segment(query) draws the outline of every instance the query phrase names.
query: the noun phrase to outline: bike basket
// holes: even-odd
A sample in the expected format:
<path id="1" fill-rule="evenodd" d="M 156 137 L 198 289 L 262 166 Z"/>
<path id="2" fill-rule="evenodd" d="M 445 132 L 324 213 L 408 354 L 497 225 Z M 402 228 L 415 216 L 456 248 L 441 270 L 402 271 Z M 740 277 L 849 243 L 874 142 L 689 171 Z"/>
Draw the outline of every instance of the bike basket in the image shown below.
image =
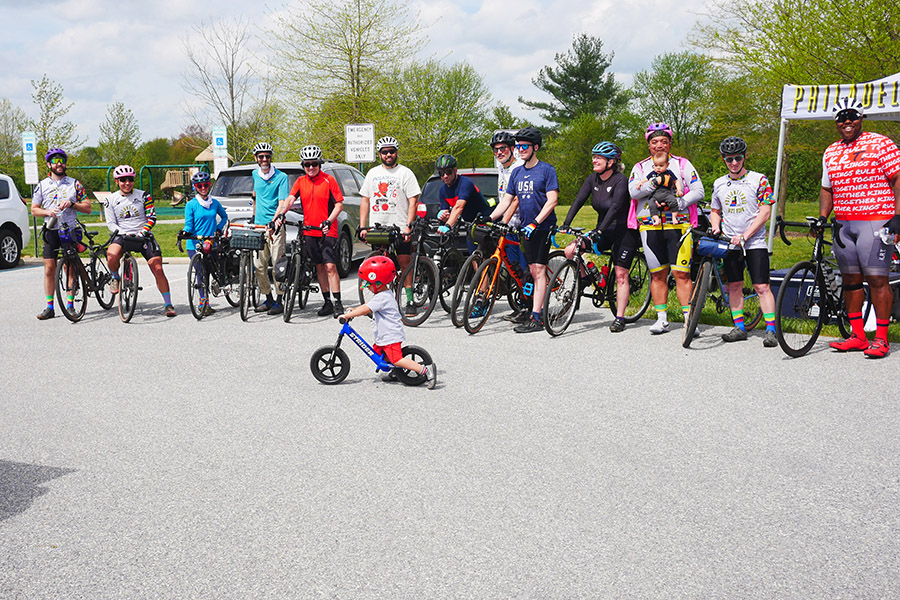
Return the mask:
<path id="1" fill-rule="evenodd" d="M 480 246 L 487 240 L 491 238 L 496 237 L 496 233 L 494 231 L 489 225 L 474 223 L 470 230 L 471 237 L 476 244 Z"/>
<path id="2" fill-rule="evenodd" d="M 231 233 L 231 240 L 230 242 L 231 248 L 246 250 L 260 250 L 264 249 L 266 245 L 265 236 L 265 232 L 260 230 L 246 230 L 234 228 Z"/>
<path id="3" fill-rule="evenodd" d="M 697 245 L 697 252 L 702 256 L 707 256 L 717 258 L 724 258 L 731 248 L 730 244 L 727 242 L 708 237 L 701 237 Z"/>
<path id="4" fill-rule="evenodd" d="M 286 254 L 282 254 L 275 262 L 273 269 L 273 276 L 276 281 L 283 282 L 287 279 L 288 270 L 291 257 Z"/>
<path id="5" fill-rule="evenodd" d="M 371 229 L 366 232 L 366 243 L 373 246 L 385 246 L 390 244 L 392 240 L 393 234 L 391 231 L 380 230 L 376 229 Z"/>

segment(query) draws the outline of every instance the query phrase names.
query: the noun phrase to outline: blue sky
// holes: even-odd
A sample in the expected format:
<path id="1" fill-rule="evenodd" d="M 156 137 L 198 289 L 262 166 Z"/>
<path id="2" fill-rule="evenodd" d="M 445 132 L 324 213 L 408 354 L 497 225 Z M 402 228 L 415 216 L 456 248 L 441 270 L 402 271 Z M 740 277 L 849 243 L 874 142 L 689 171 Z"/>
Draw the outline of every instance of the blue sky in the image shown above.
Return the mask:
<path id="1" fill-rule="evenodd" d="M 34 117 L 31 80 L 39 80 L 44 73 L 64 87 L 66 101 L 74 104 L 67 117 L 78 125 L 78 133 L 90 145 L 96 144 L 107 105 L 120 100 L 136 114 L 144 140 L 178 135 L 190 122 L 185 110 L 187 100 L 179 82 L 186 65 L 182 41 L 194 23 L 225 17 L 244 17 L 261 29 L 271 25 L 272 9 L 235 0 L 198 1 L 158 0 L 151 2 L 128 0 L 46 0 L 39 2 L 0 0 L 0 12 L 5 30 L 0 40 L 0 97 L 5 97 Z M 433 24 L 426 32 L 430 42 L 421 49 L 422 56 L 438 56 L 449 62 L 468 60 L 483 76 L 496 99 L 510 106 L 515 114 L 537 118 L 519 105 L 516 98 L 541 99 L 531 80 L 542 66 L 553 63 L 554 53 L 567 51 L 575 34 L 585 32 L 601 37 L 605 51 L 616 53 L 612 66 L 618 80 L 628 85 L 634 72 L 648 68 L 654 55 L 682 49 L 705 0 L 685 0 L 677 4 L 659 0 L 617 1 L 527 0 L 434 0 L 412 2 L 424 22 Z"/>

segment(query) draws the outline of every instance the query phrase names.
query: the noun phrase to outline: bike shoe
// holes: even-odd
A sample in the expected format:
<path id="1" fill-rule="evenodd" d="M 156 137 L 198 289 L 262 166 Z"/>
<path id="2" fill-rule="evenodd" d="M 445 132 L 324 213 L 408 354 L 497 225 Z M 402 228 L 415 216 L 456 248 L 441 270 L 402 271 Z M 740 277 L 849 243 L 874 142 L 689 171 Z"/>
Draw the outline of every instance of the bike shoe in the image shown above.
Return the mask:
<path id="1" fill-rule="evenodd" d="M 875 338 L 869 347 L 864 351 L 864 355 L 868 358 L 882 358 L 887 356 L 890 352 L 890 346 L 886 341 L 879 338 Z"/>
<path id="2" fill-rule="evenodd" d="M 342 316 L 346 312 L 343 306 L 341 301 L 336 301 L 333 305 L 333 315 L 336 319 Z"/>
<path id="3" fill-rule="evenodd" d="M 868 340 L 864 338 L 862 338 L 852 335 L 852 336 L 842 341 L 832 342 L 829 344 L 831 348 L 840 352 L 857 351 L 865 351 L 870 348 Z"/>
<path id="4" fill-rule="evenodd" d="M 214 279 L 210 282 L 210 287 L 213 295 L 216 296 L 220 295 L 221 289 L 219 285 L 218 282 Z"/>
<path id="5" fill-rule="evenodd" d="M 317 311 L 317 315 L 321 317 L 324 316 L 332 315 L 334 311 L 334 306 L 330 300 L 325 302 L 321 308 Z"/>
<path id="6" fill-rule="evenodd" d="M 544 328 L 542 322 L 539 321 L 533 318 L 528 318 L 530 319 L 526 322 L 518 325 L 514 328 L 514 332 L 519 333 L 528 333 L 543 330 Z"/>
<path id="7" fill-rule="evenodd" d="M 470 318 L 480 318 L 484 316 L 487 311 L 487 307 L 484 305 L 477 305 L 473 308 L 470 314 Z"/>
<path id="8" fill-rule="evenodd" d="M 415 305 L 413 304 L 407 304 L 407 305 L 404 312 L 406 317 L 415 317 L 417 314 L 417 309 Z"/>
<path id="9" fill-rule="evenodd" d="M 37 316 L 37 320 L 45 320 L 50 319 L 55 317 L 55 313 L 53 308 L 47 307 Z"/>
<path id="10" fill-rule="evenodd" d="M 738 327 L 734 327 L 732 330 L 726 333 L 721 336 L 723 341 L 727 342 L 731 342 L 742 341 L 747 340 L 748 336 L 746 331 Z"/>
<path id="11" fill-rule="evenodd" d="M 283 313 L 284 309 L 282 304 L 278 302 L 274 302 L 271 307 L 267 312 L 268 315 L 278 315 Z"/>
<path id="12" fill-rule="evenodd" d="M 207 316 L 214 314 L 217 311 L 207 304 L 204 310 L 204 315 Z"/>
<path id="13" fill-rule="evenodd" d="M 621 332 L 625 330 L 625 323 L 623 319 L 616 319 L 610 324 L 609 328 L 610 332 L 616 333 Z"/>
<path id="14" fill-rule="evenodd" d="M 670 331 L 670 325 L 668 321 L 658 321 L 652 325 L 649 330 L 651 334 L 656 335 L 662 334 Z"/>
<path id="15" fill-rule="evenodd" d="M 381 381 L 388 383 L 397 382 L 398 380 L 393 370 L 381 376 Z"/>
<path id="16" fill-rule="evenodd" d="M 255 312 L 260 313 L 264 312 L 268 312 L 273 306 L 274 302 L 267 299 L 255 307 Z"/>
<path id="17" fill-rule="evenodd" d="M 168 317 L 173 317 L 177 314 L 175 309 L 173 305 L 171 304 L 167 304 L 164 308 L 165 316 Z"/>
<path id="18" fill-rule="evenodd" d="M 120 279 L 116 278 L 111 278 L 109 285 L 111 295 L 112 294 L 118 294 L 120 287 Z"/>
<path id="19" fill-rule="evenodd" d="M 777 347 L 778 343 L 775 332 L 771 330 L 766 330 L 763 342 L 763 346 L 768 348 Z"/>
<path id="20" fill-rule="evenodd" d="M 520 320 L 522 316 L 529 314 L 525 311 L 514 311 L 510 313 L 503 316 L 503 320 L 510 322 L 516 323 L 525 322 Z"/>
<path id="21" fill-rule="evenodd" d="M 435 365 L 432 363 L 425 366 L 426 385 L 428 389 L 434 389 L 436 385 L 437 381 L 437 373 Z"/>

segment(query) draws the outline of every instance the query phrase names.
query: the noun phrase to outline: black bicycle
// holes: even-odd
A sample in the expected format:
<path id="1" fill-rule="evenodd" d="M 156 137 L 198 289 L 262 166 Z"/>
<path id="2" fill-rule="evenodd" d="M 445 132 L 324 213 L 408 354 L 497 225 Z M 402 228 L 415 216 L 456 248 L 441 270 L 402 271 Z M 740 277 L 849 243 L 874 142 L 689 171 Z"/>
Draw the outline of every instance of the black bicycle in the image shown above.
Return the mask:
<path id="1" fill-rule="evenodd" d="M 228 239 L 219 231 L 212 237 L 179 234 L 176 247 L 183 252 L 181 240 L 193 240 L 198 243 L 195 247 L 195 253 L 189 263 L 187 279 L 189 305 L 193 316 L 199 321 L 206 315 L 210 297 L 224 294 L 227 301 L 232 307 L 239 307 L 240 301 L 238 280 L 239 276 L 239 252 L 231 248 Z"/>
<path id="2" fill-rule="evenodd" d="M 112 236 L 103 244 L 96 244 L 93 239 L 100 233 L 90 231 L 79 221 L 75 227 L 60 226 L 59 233 L 61 244 L 61 256 L 57 263 L 55 278 L 56 295 L 63 314 L 72 322 L 79 322 L 85 316 L 88 296 L 93 293 L 102 308 L 111 309 L 115 296 L 110 291 L 109 284 L 112 278 L 106 260 L 106 250 L 111 240 Z M 86 239 L 90 259 L 86 268 L 80 256 L 78 246 Z"/>
<path id="3" fill-rule="evenodd" d="M 305 246 L 306 238 L 303 231 L 322 230 L 318 227 L 299 225 L 296 237 L 288 246 L 286 254 L 290 257 L 284 281 L 284 306 L 283 319 L 286 323 L 290 321 L 295 303 L 302 309 L 306 306 L 310 292 L 318 292 L 316 267 L 312 262 L 307 254 Z"/>
<path id="4" fill-rule="evenodd" d="M 254 253 L 264 249 L 266 245 L 267 226 L 248 223 L 231 223 L 230 228 L 230 248 L 240 251 L 238 284 L 239 288 L 239 302 L 241 319 L 247 322 L 251 309 L 258 304 L 259 290 L 255 274 L 253 257 Z"/>

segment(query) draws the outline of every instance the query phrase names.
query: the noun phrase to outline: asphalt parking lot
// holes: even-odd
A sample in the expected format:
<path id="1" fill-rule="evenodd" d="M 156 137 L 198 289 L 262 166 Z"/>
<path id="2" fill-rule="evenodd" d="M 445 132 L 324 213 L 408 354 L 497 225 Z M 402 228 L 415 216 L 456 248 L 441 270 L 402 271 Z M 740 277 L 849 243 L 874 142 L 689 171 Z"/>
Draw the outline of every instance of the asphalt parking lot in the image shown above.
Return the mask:
<path id="1" fill-rule="evenodd" d="M 320 296 L 287 325 L 278 317 L 254 315 L 246 323 L 221 299 L 213 304 L 220 311 L 198 323 L 187 309 L 184 263 L 166 265 L 179 315 L 167 320 L 145 264 L 137 313 L 129 325 L 91 301 L 83 322 L 35 320 L 44 303 L 39 265 L 0 272 L 4 389 L 0 403 L 0 598 L 900 598 L 900 414 L 896 385 L 900 354 L 878 361 L 831 353 L 823 341 L 803 359 L 787 359 L 779 349 L 763 349 L 760 337 L 727 346 L 718 338 L 725 328 L 706 328 L 691 350 L 681 349 L 679 332 L 650 337 L 648 321 L 611 335 L 608 310 L 584 307 L 565 336 L 517 335 L 496 315 L 477 336 L 454 329 L 440 309 L 421 328 L 407 328 L 408 341 L 427 348 L 436 361 L 440 379 L 435 391 L 380 382 L 364 354 L 348 345 L 352 368 L 346 383 L 322 386 L 310 374 L 309 357 L 317 347 L 335 342 L 337 321 L 314 316 Z M 343 281 L 345 305 L 355 297 L 355 281 Z M 369 322 L 358 319 L 358 331 L 371 340 Z"/>

